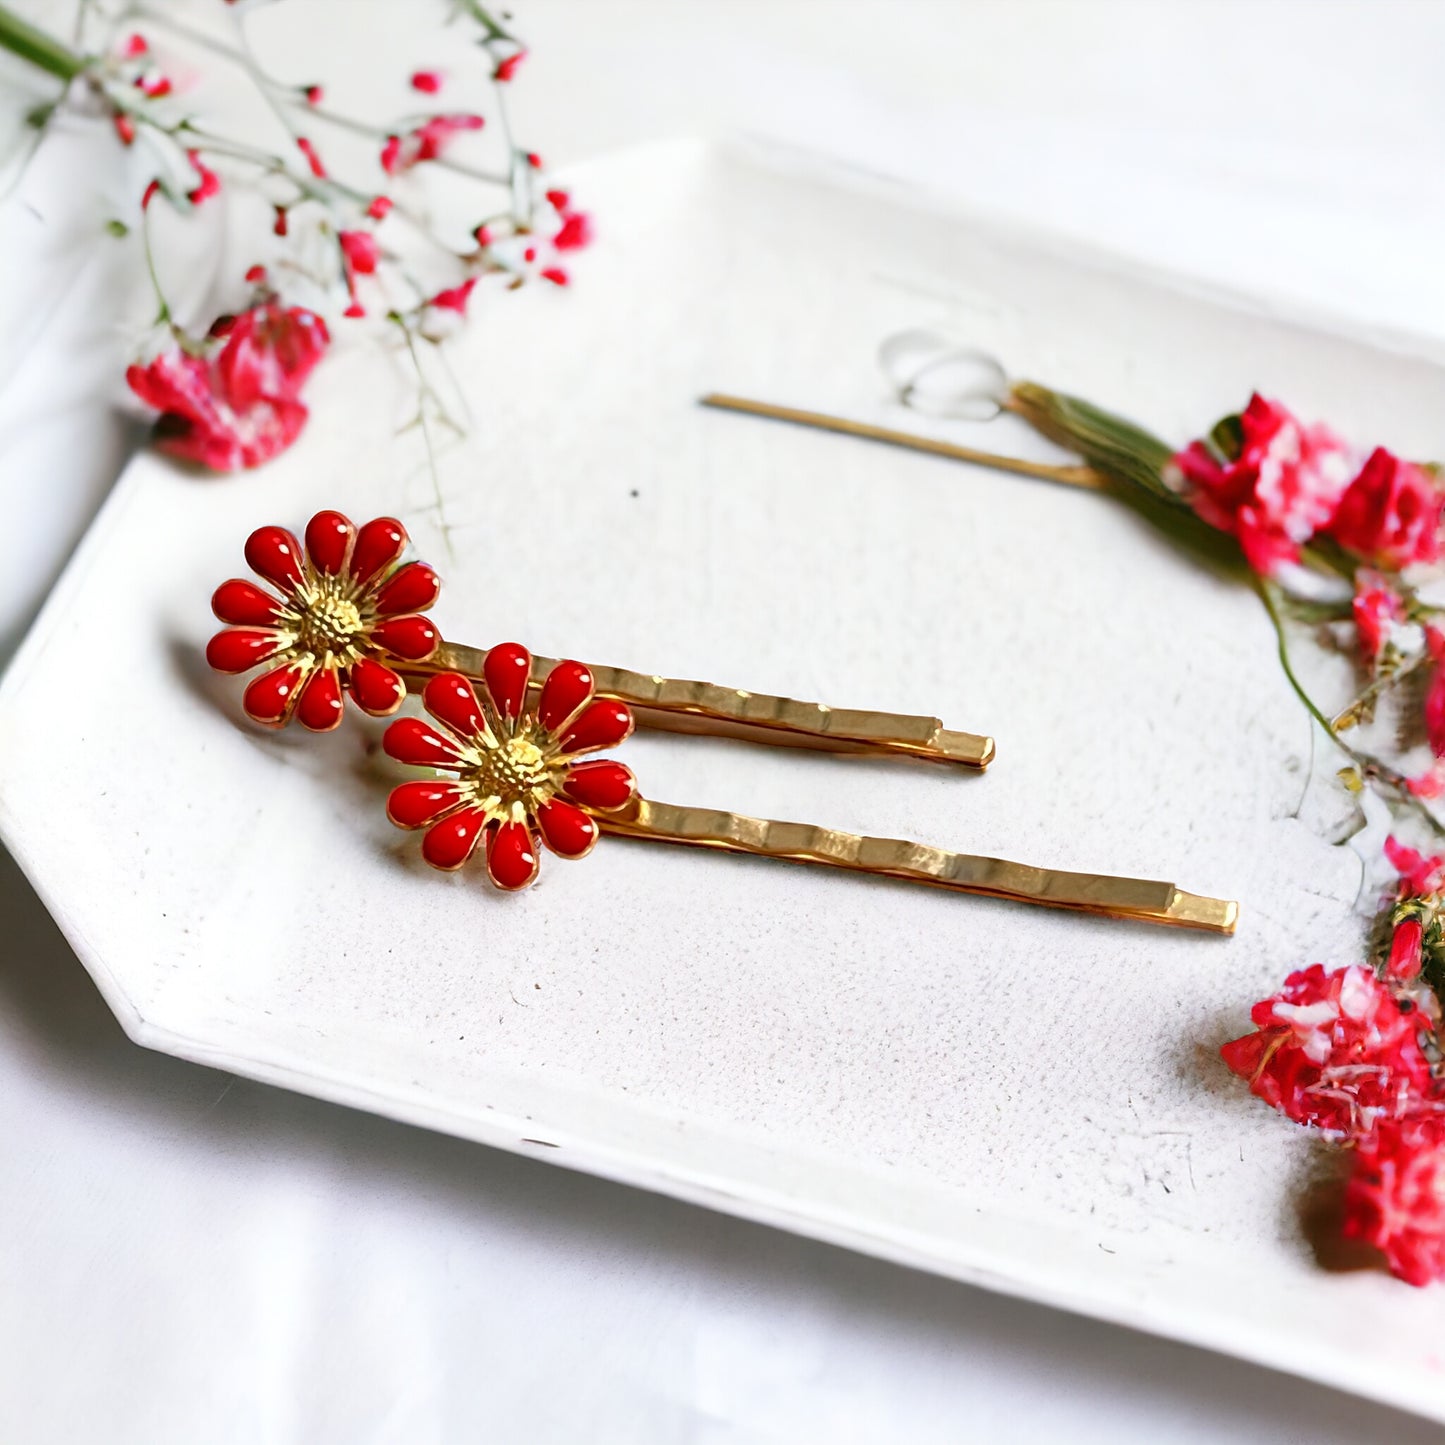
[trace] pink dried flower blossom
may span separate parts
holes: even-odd
[[[583,248],[591,243],[594,237],[591,219],[585,212],[569,212],[563,215],[561,227],[551,241],[554,249],[563,253]]]
[[[405,136],[388,136],[380,154],[382,170],[388,175],[404,173],[418,164],[438,159],[451,140],[459,133],[481,129],[485,123],[483,116],[471,114],[436,115]]]
[[[308,412],[298,393],[330,342],[324,323],[312,312],[267,301],[234,319],[219,350],[207,357],[174,347],[145,366],[131,365],[126,374],[127,383],[141,399],[161,412],[156,428],[158,445],[174,454],[216,470],[235,470],[268,461],[293,443],[304,425]]]
[[[198,177],[198,184],[188,192],[188,199],[193,204],[198,205],[221,190],[221,184],[219,176],[205,165],[197,151],[192,150],[187,152],[187,157]]]
[[[1402,843],[1392,835],[1386,838],[1384,848],[1386,858],[1401,878],[1400,897],[1405,899],[1427,896],[1440,891],[1445,885],[1445,858],[1426,855]]]
[[[266,268],[259,264],[254,264],[246,271],[244,279],[249,283],[256,285],[264,284],[267,278]]]
[[[523,156],[528,165],[533,169],[539,170],[543,168],[543,162],[540,154],[533,152],[528,152]]]
[[[413,89],[426,94],[436,94],[441,90],[444,78],[442,72],[435,70],[420,70],[413,73],[410,78],[410,83]]]
[[[1418,1111],[1433,1093],[1430,1070],[1417,1038],[1419,1023],[1370,969],[1357,964],[1330,972],[1318,964],[1291,974],[1279,993],[1256,1004],[1250,1014],[1258,1030],[1224,1045],[1220,1053],[1231,1070],[1248,1081],[1252,1092],[1299,1124],[1314,1126],[1336,1138],[1366,1137],[1381,1119],[1397,1119]]]
[[[1424,727],[1429,745],[1437,758],[1445,758],[1445,633],[1428,624],[1425,628],[1426,643],[1435,664],[1424,700]]]
[[[134,83],[149,99],[161,99],[172,92],[172,83],[167,76],[158,73],[144,77],[138,77]]]
[[[1299,560],[1299,548],[1334,517],[1337,506],[1357,468],[1352,453],[1343,441],[1324,425],[1305,426],[1281,405],[1254,394],[1239,419],[1241,435],[1238,456],[1222,462],[1210,444],[1198,439],[1174,457],[1174,464],[1187,485],[1186,496],[1198,515],[1209,524],[1236,537],[1251,567],[1262,575],[1273,575],[1283,564]]]
[[[1441,554],[1440,539],[1441,508],[1445,497],[1435,480],[1422,468],[1399,458],[1383,448],[1376,448],[1342,497],[1333,518],[1323,529],[1351,552],[1365,560],[1393,570],[1438,560]]]
[[[426,302],[427,307],[452,311],[461,316],[465,315],[470,296],[477,283],[477,277],[471,277],[455,287],[445,289],[437,293]]]
[[[539,274],[544,279],[560,287],[564,287],[569,284],[570,278],[566,270],[560,267],[550,266],[542,269]]]
[[[518,69],[527,55],[527,51],[522,49],[507,57],[498,63],[493,73],[493,79],[498,82],[507,83],[513,80]]]
[[[345,230],[338,233],[338,240],[343,252],[348,272],[357,275],[375,274],[381,251],[374,236],[370,232],[358,230]]]
[[[475,240],[480,247],[488,247],[492,242],[493,238],[489,227],[485,224],[479,224],[472,233]]]
[[[1410,981],[1419,975],[1423,962],[1423,925],[1419,917],[1406,917],[1394,929],[1386,969],[1388,976],[1403,981]]]
[[[1411,1285],[1423,1286],[1445,1275],[1445,1125],[1437,1114],[1382,1122],[1371,1137],[1360,1142],[1345,1196],[1344,1236],[1360,1239],[1382,1251],[1392,1273]]]
[[[327,172],[314,145],[307,137],[299,136],[296,140],[296,144],[307,161],[310,170],[313,176],[319,179],[327,179]]]
[[[370,232],[355,230],[345,230],[338,233],[338,241],[342,250],[344,274],[351,303],[343,314],[353,318],[366,315],[356,295],[356,276],[361,275],[370,275],[376,272],[380,257],[380,250],[375,238]]]
[[[367,215],[377,220],[385,219],[393,207],[393,200],[383,195],[377,195],[372,199],[367,208]]]
[[[121,57],[133,59],[145,55],[149,50],[148,44],[143,35],[138,32],[132,32],[122,43],[118,50]]]
[[[412,133],[418,144],[417,161],[428,161],[437,159],[445,146],[456,134],[483,129],[485,122],[484,117],[474,114],[454,114],[433,117]]]
[[[324,91],[322,86],[318,84],[311,84],[303,88],[303,94],[307,103],[312,106],[317,106],[321,104],[324,98]]]
[[[1355,581],[1356,591],[1353,603],[1353,614],[1363,659],[1372,669],[1379,660],[1396,626],[1405,619],[1404,602],[1380,574],[1362,568],[1357,571]]]
[[[116,133],[124,146],[131,146],[136,136],[136,126],[131,116],[124,112],[116,111],[111,119]]]
[[[1405,780],[1405,787],[1414,796],[1423,800],[1434,800],[1445,794],[1445,776],[1439,768],[1435,768],[1427,773]]]

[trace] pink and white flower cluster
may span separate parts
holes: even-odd
[[[272,154],[247,136],[214,134],[175,107],[177,87],[146,34],[132,33],[94,59],[76,52],[72,68],[90,77],[121,143],[154,154],[158,168],[141,195],[140,214],[149,252],[150,204],[159,194],[180,211],[191,211],[238,181],[260,192],[269,205],[269,236],[256,239],[280,254],[269,269],[258,263],[245,272],[254,289],[249,307],[194,335],[174,319],[152,262],[161,348],[127,369],[126,382],[141,401],[158,410],[157,441],[167,450],[209,469],[232,470],[264,464],[295,442],[308,418],[302,388],[342,320],[381,314],[404,331],[413,361],[416,341],[438,342],[464,321],[476,287],[491,277],[504,290],[534,278],[562,287],[571,281],[565,260],[592,240],[592,222],[565,191],[547,185],[540,157],[513,142],[500,99],[525,59],[526,50],[482,0],[461,6],[488,57],[496,93],[503,164],[488,171],[458,160],[451,151],[487,125],[481,113],[452,107],[414,111],[386,125],[327,111],[324,85],[281,82],[248,62],[245,72],[292,134],[282,154]],[[418,193],[424,178],[445,167],[501,194],[478,206],[469,244],[436,232]],[[329,125],[376,136],[375,165],[344,179],[333,174],[316,129]],[[445,69],[414,70],[409,87],[420,96],[435,97],[450,85]],[[416,362],[424,408],[429,382]]]
[[[1409,1283],[1422,1286],[1445,1276],[1445,1090],[1423,1046],[1436,1024],[1430,991],[1416,985],[1445,874],[1445,859],[1425,856],[1391,838],[1385,851],[1401,875],[1399,896],[1391,911],[1391,937],[1381,974],[1362,964],[1328,971],[1319,963],[1291,974],[1280,991],[1256,1004],[1250,1013],[1257,1030],[1222,1046],[1221,1055],[1231,1070],[1248,1081],[1251,1091],[1295,1122],[1314,1129],[1351,1149],[1351,1171],[1345,1194],[1344,1233],[1380,1249],[1392,1272]]]
[[[1195,440],[1173,458],[1173,476],[1198,515],[1211,525],[1236,537],[1252,569],[1272,577],[1286,564],[1300,561],[1301,548],[1320,538],[1330,539],[1358,562],[1392,571],[1439,560],[1441,511],[1445,495],[1432,473],[1379,447],[1366,454],[1358,452],[1324,424],[1304,424],[1281,405],[1255,394],[1237,421],[1237,437],[1223,444],[1214,436]]]

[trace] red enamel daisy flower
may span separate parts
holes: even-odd
[[[391,724],[382,740],[385,751],[399,761],[453,775],[449,778],[405,783],[393,790],[386,809],[393,824],[410,829],[427,828],[421,852],[431,866],[452,871],[465,865],[485,833],[487,870],[495,886],[511,891],[531,885],[538,871],[538,839],[563,858],[582,858],[592,849],[600,830],[592,813],[617,811],[636,797],[636,782],[629,768],[610,760],[580,760],[584,755],[620,744],[633,730],[632,714],[622,702],[596,699],[592,674],[580,662],[559,661],[548,675],[534,707],[527,702],[532,656],[516,643],[491,648],[484,663],[485,686],[480,696],[466,677],[450,671],[429,680],[422,701],[440,728],[410,717]]]
[[[242,703],[247,716],[264,725],[280,728],[294,716],[309,730],[325,732],[341,722],[344,688],[363,711],[381,717],[397,711],[406,690],[394,664],[429,660],[442,641],[436,627],[421,613],[435,603],[441,582],[424,562],[398,563],[408,541],[404,527],[393,518],[377,518],[358,529],[339,512],[323,511],[313,517],[306,530],[304,551],[293,534],[280,526],[265,526],[252,533],[245,546],[245,558],[254,571],[280,591],[280,598],[244,579],[224,582],[213,595],[213,611],[227,625],[207,646],[207,661],[220,672],[241,673],[261,664],[272,664],[247,686]]]

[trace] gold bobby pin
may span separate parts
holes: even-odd
[[[698,735],[723,736],[823,751],[895,755],[986,769],[996,753],[993,738],[946,729],[938,718],[839,708],[721,687],[710,683],[666,678],[607,666],[591,666],[598,695],[626,703],[641,726],[655,730]],[[455,671],[479,681],[487,650],[444,642],[424,664],[400,663],[398,669],[410,684],[444,671]],[[530,685],[536,691],[556,660],[535,657]]]
[[[1035,462],[821,412],[789,407],[715,391],[701,397],[699,403],[705,407],[742,413],[866,439],[1030,477],[1091,490],[1105,490],[1110,485],[1102,473],[1084,464],[1060,465]],[[1003,410],[1015,409],[1006,403],[1000,403]]]
[[[345,692],[366,712],[383,717],[398,709],[408,684],[419,690],[431,676],[451,670],[480,681],[486,650],[443,641],[424,612],[435,603],[441,581],[425,563],[398,564],[407,541],[405,529],[392,518],[378,518],[357,529],[337,511],[314,516],[302,542],[281,526],[260,527],[246,541],[246,561],[281,593],[280,598],[240,578],[225,582],[213,596],[213,611],[228,627],[212,639],[206,656],[216,670],[237,674],[266,663],[269,669],[247,688],[242,705],[250,718],[266,726],[285,726],[293,717],[309,730],[326,731],[340,723]],[[947,729],[939,718],[843,708],[608,667],[592,668],[598,693],[634,708],[640,725],[673,732],[734,737],[776,745],[917,759],[983,769],[994,759],[992,737]],[[538,688],[551,660],[538,659],[532,685]]]
[[[757,819],[729,812],[659,803],[641,796],[631,770],[619,762],[588,756],[620,745],[632,733],[633,719],[625,704],[599,696],[591,669],[565,660],[539,668],[526,648],[503,643],[482,656],[480,686],[461,672],[438,672],[422,690],[430,721],[408,716],[390,725],[382,746],[394,760],[431,771],[429,777],[399,784],[390,795],[388,817],[401,828],[425,830],[421,856],[436,869],[459,870],[484,843],[487,872],[495,885],[510,892],[528,887],[537,876],[542,844],[563,858],[583,858],[603,834],[821,865],[1024,902],[1224,934],[1233,933],[1239,912],[1234,902],[1188,894],[1171,883],[1042,869],[903,841],[860,836],[813,825]]]
[[[1171,883],[1038,868],[990,857],[964,854],[906,841],[857,835],[813,825],[765,820],[727,812],[657,803],[638,797],[620,813],[597,817],[602,832],[762,857],[823,865],[921,883],[963,892],[1230,935],[1238,920],[1238,903],[1189,893]]]

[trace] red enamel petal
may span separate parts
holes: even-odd
[[[370,632],[371,641],[395,656],[410,661],[424,661],[431,657],[442,641],[436,627],[425,617],[417,614],[388,618],[374,626]]]
[[[266,673],[256,679],[247,687],[243,696],[243,709],[254,721],[270,726],[281,726],[287,721],[299,690],[306,678],[309,669],[305,663],[292,663]]]
[[[449,871],[461,868],[470,857],[483,831],[486,821],[486,813],[480,808],[466,808],[435,824],[426,834],[423,840],[422,853],[425,861],[434,867]]]
[[[565,753],[587,752],[614,746],[626,739],[633,730],[633,715],[624,703],[604,698],[594,702],[583,711],[567,729],[560,740],[560,748]]]
[[[460,766],[461,759],[455,742],[439,733],[417,718],[403,718],[390,725],[383,737],[383,749],[392,758],[411,765],[453,768]]]
[[[429,565],[419,562],[413,562],[397,570],[378,592],[374,605],[377,612],[383,616],[425,611],[435,604],[440,591],[440,579]]]
[[[252,533],[245,546],[246,563],[258,574],[275,585],[288,595],[294,595],[304,577],[300,544],[291,532],[279,526],[263,526]]]
[[[501,889],[513,891],[527,887],[535,879],[538,869],[537,847],[529,828],[525,824],[507,821],[489,832],[487,847],[487,867],[492,881]]]
[[[362,710],[373,716],[387,716],[396,711],[405,696],[406,689],[400,677],[390,668],[372,658],[362,657],[350,667],[348,685],[353,698]]]
[[[554,799],[538,808],[536,818],[543,840],[552,851],[562,857],[575,859],[585,856],[596,842],[599,832],[597,823],[577,806],[563,800]]]
[[[573,661],[562,661],[555,666],[544,683],[538,707],[538,718],[543,728],[550,732],[557,732],[592,699],[595,689],[591,673],[583,664]]]
[[[613,811],[624,806],[636,796],[637,788],[635,777],[629,768],[612,760],[596,760],[572,764],[564,772],[564,789],[569,796],[585,806],[603,811]]]
[[[282,604],[269,593],[248,581],[232,578],[220,585],[212,596],[213,613],[223,622],[246,626],[270,626],[276,623],[282,611]]]
[[[531,657],[527,649],[516,643],[504,643],[493,647],[488,651],[484,664],[484,677],[494,706],[503,717],[517,719],[523,711],[531,665]]]
[[[275,655],[283,649],[285,638],[280,634],[270,629],[226,628],[212,637],[206,649],[206,658],[211,667],[220,672],[232,674],[243,672]]]
[[[319,732],[332,730],[340,723],[343,712],[343,699],[337,667],[332,666],[319,669],[306,684],[302,691],[296,711],[297,720],[308,730]]]
[[[391,518],[376,518],[363,525],[358,533],[350,564],[351,575],[359,582],[364,582],[374,577],[397,560],[406,546],[407,534],[401,523]]]
[[[337,576],[344,569],[356,531],[349,519],[335,511],[322,511],[313,516],[306,529],[305,542],[307,555],[315,568],[326,575]]]
[[[462,802],[465,795],[459,784],[443,781],[414,781],[401,784],[392,791],[387,806],[387,817],[398,826],[411,829],[429,826]]]
[[[477,737],[484,731],[486,723],[481,705],[469,680],[460,674],[453,672],[439,673],[427,683],[423,696],[424,705],[433,716],[463,738]]]

